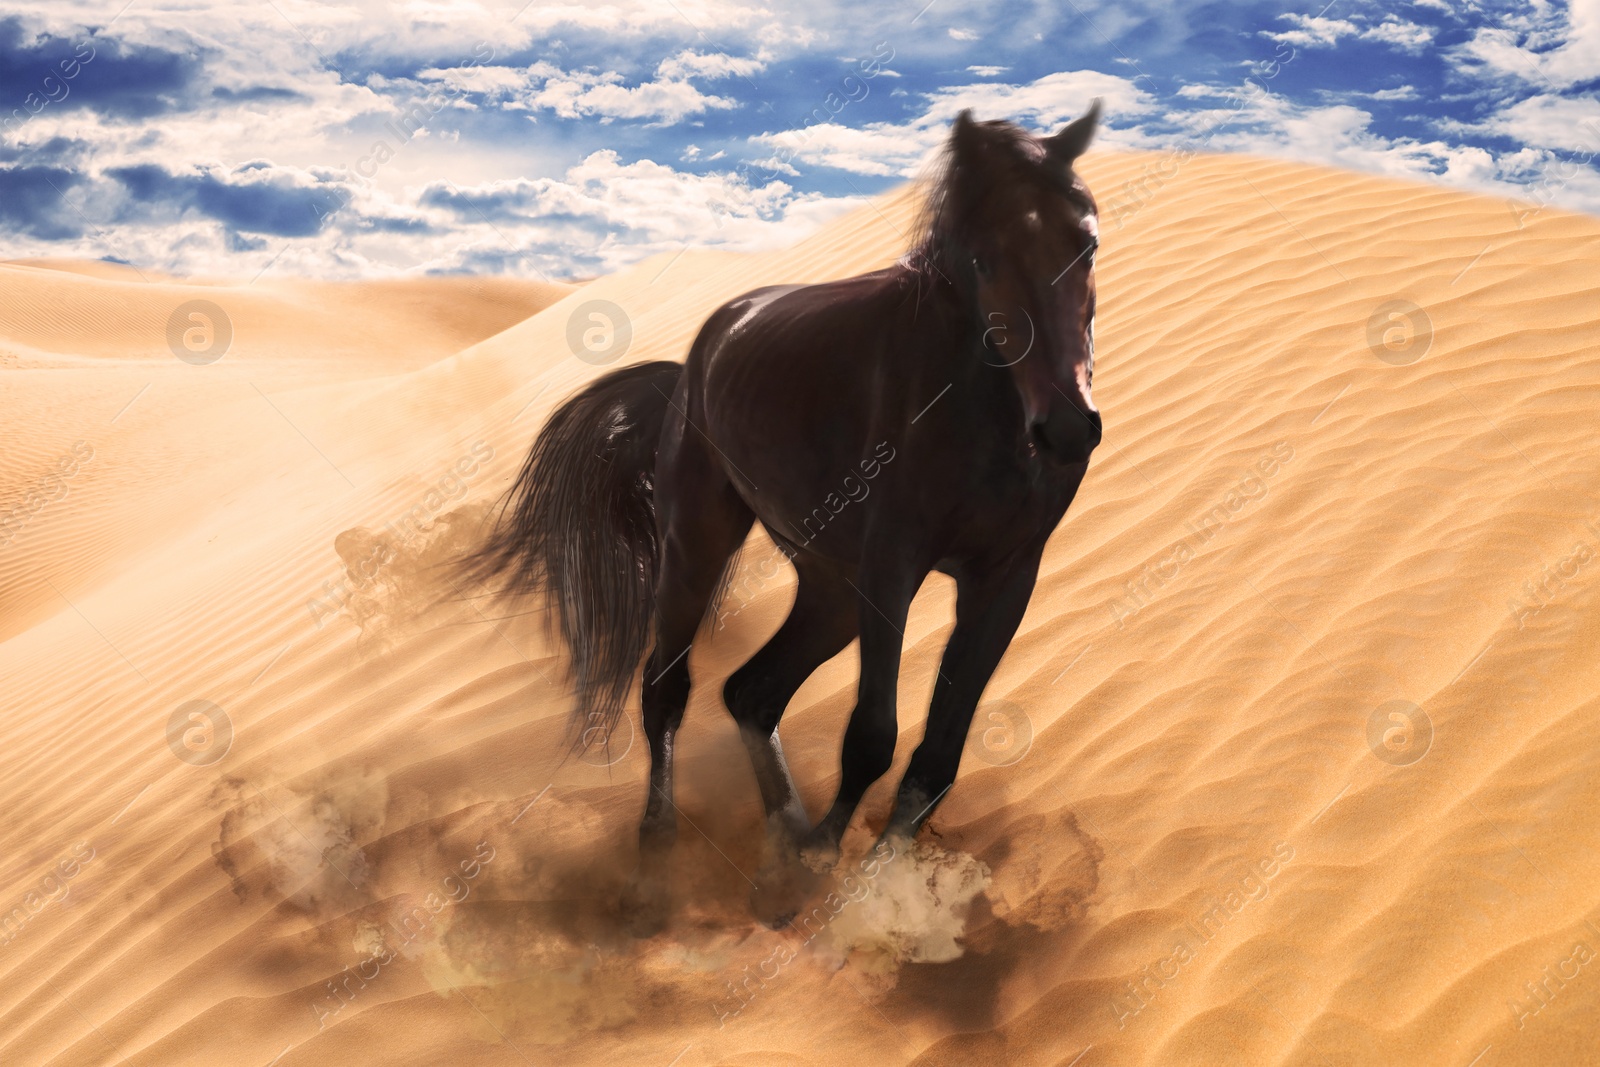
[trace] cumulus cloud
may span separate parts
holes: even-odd
[[[736,75],[746,77],[761,70],[765,65],[764,60],[753,57],[737,57],[721,53],[700,54],[689,49],[665,60],[658,66],[657,73],[660,77],[668,79],[709,78],[722,78]]]
[[[872,123],[858,128],[834,122],[758,136],[753,141],[774,151],[762,164],[798,174],[798,165],[812,165],[877,177],[914,177],[947,136],[949,125],[961,110],[970,107],[979,118],[1005,117],[1037,130],[1053,130],[1081,114],[1094,97],[1103,97],[1111,121],[1122,122],[1149,112],[1154,106],[1153,98],[1129,79],[1092,71],[1054,73],[1024,84],[980,83],[945,87],[923,94],[923,110],[909,121]]]
[[[1295,13],[1280,15],[1280,20],[1290,23],[1293,28],[1277,32],[1263,31],[1263,36],[1295,46],[1307,48],[1332,46],[1343,37],[1359,35],[1360,28],[1349,20],[1316,17]]]
[[[1510,15],[1502,24],[1476,27],[1468,41],[1451,52],[1454,59],[1467,73],[1491,74],[1552,89],[1564,89],[1600,77],[1600,0],[1572,0],[1564,7],[1537,3],[1521,13]]]
[[[1536,147],[1600,156],[1600,101],[1591,96],[1563,97],[1551,94],[1541,94],[1521,100],[1497,112],[1482,124],[1483,129]]]
[[[824,221],[863,202],[856,198],[835,198],[799,193],[780,180],[754,186],[727,174],[688,174],[646,159],[625,164],[614,151],[602,149],[568,170],[562,179],[510,179],[465,188],[431,183],[418,197],[422,206],[451,212],[463,224],[478,219],[509,228],[536,227],[565,246],[579,248],[586,268],[609,271],[651,252],[674,249],[686,243],[745,251],[771,247],[796,239]]]
[[[1300,48],[1313,49],[1334,47],[1345,38],[1377,42],[1413,54],[1418,54],[1433,41],[1436,33],[1434,27],[1406,20],[1390,13],[1375,25],[1362,15],[1354,15],[1349,18],[1330,18],[1290,13],[1279,16],[1279,20],[1290,24],[1290,29],[1278,31],[1261,31],[1264,37]]]
[[[1584,166],[1600,51],[1600,0],[1496,10],[1424,0],[1401,6],[1351,3],[1324,17],[1245,8],[1188,9],[1167,0],[1018,5],[1003,64],[980,39],[992,16],[977,0],[949,0],[919,16],[830,0],[785,9],[720,0],[606,0],[529,5],[503,0],[282,0],[243,7],[214,0],[140,0],[111,20],[102,0],[0,1],[0,235],[12,255],[108,256],[179,273],[252,275],[260,269],[331,276],[442,270],[592,275],[686,243],[744,249],[791,241],[870,194],[920,172],[962,106],[1044,132],[1074,118],[1094,95],[1107,98],[1103,145],[1157,149],[1200,140],[1206,148],[1267,153],[1600,210],[1600,176]],[[1216,36],[1298,50],[1294,72],[1235,108],[1240,55],[1210,43]],[[1073,70],[1063,71],[1062,41],[1070,41]]]
[[[1463,189],[1505,197],[1564,203],[1580,209],[1600,213],[1600,173],[1572,174],[1552,152],[1529,148],[1510,153],[1497,153],[1483,147],[1440,138],[1429,139],[1380,133],[1370,112],[1353,104],[1305,105],[1271,94],[1246,95],[1246,106],[1214,112],[1192,112],[1174,118],[1192,134],[1205,137],[1205,149],[1287,157],[1400,178],[1441,181]],[[1558,184],[1551,180],[1557,173],[1564,175]],[[1600,138],[1590,148],[1600,152]],[[1515,122],[1508,116],[1495,122]],[[1555,122],[1545,117],[1553,131]],[[1600,121],[1594,127],[1600,136]]]
[[[0,121],[10,118],[10,125],[49,109],[58,112],[90,107],[111,115],[132,119],[144,119],[204,102],[194,90],[204,68],[200,57],[191,50],[174,50],[98,38],[82,32],[68,37],[45,29],[29,29],[19,17],[0,18],[0,99],[10,108]]]
[[[734,99],[704,93],[686,80],[666,77],[632,86],[623,85],[621,76],[614,72],[561,72],[545,64],[536,64],[529,72],[537,86],[524,97],[528,107],[549,109],[565,119],[597,114],[604,123],[618,118],[631,119],[645,118],[676,122],[711,108],[725,109],[735,107]]]
[[[1381,22],[1365,30],[1361,35],[1362,39],[1384,43],[1411,54],[1419,54],[1434,41],[1435,31],[1433,27],[1406,21],[1390,14]]]
[[[500,106],[530,110],[547,110],[566,120],[596,115],[603,124],[619,119],[648,119],[672,124],[711,109],[730,109],[737,105],[733,98],[702,92],[690,79],[717,79],[754,74],[764,65],[760,59],[685,50],[664,60],[656,67],[656,78],[630,86],[619,72],[599,70],[565,70],[543,60],[520,70],[506,67],[430,68],[419,73],[419,79],[441,81]]]

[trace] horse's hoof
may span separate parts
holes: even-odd
[[[750,896],[751,909],[754,916],[768,928],[776,930],[788,928],[816,886],[817,876],[791,854],[787,858],[768,865],[758,872]]]
[[[814,874],[822,874],[832,870],[840,858],[840,849],[838,843],[827,838],[812,835],[799,847],[799,858],[802,864]]]
[[[752,911],[759,922],[768,929],[775,931],[780,931],[789,928],[798,912],[797,908],[789,908],[778,910],[770,910],[756,900],[756,894],[752,892]]]
[[[625,888],[618,904],[624,928],[636,939],[648,939],[663,931],[667,926],[670,913],[670,897],[663,882],[656,879],[635,875]]]

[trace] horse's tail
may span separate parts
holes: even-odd
[[[552,610],[553,620],[571,653],[577,698],[574,714],[574,746],[610,736],[650,639],[659,553],[653,489],[657,447],[668,406],[683,369],[680,363],[660,361],[626,367],[600,378],[559,406],[540,432],[523,467],[504,500],[486,543],[467,561],[470,570],[480,581],[503,577],[505,593],[543,592]]]

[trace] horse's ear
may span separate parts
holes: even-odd
[[[961,167],[970,171],[983,166],[986,153],[982,127],[974,119],[970,107],[960,111],[952,125],[948,146],[948,156]]]
[[[1096,131],[1102,109],[1102,99],[1097,97],[1084,115],[1070,123],[1056,134],[1046,140],[1047,151],[1050,158],[1068,166],[1085,152]]]
[[[952,126],[951,140],[953,144],[960,144],[969,140],[976,131],[977,125],[973,118],[971,108],[964,108],[957,115]]]

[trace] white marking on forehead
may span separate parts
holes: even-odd
[[[1084,217],[1082,221],[1082,225],[1085,231],[1093,238],[1098,239],[1099,233],[1097,216],[1090,214]]]

